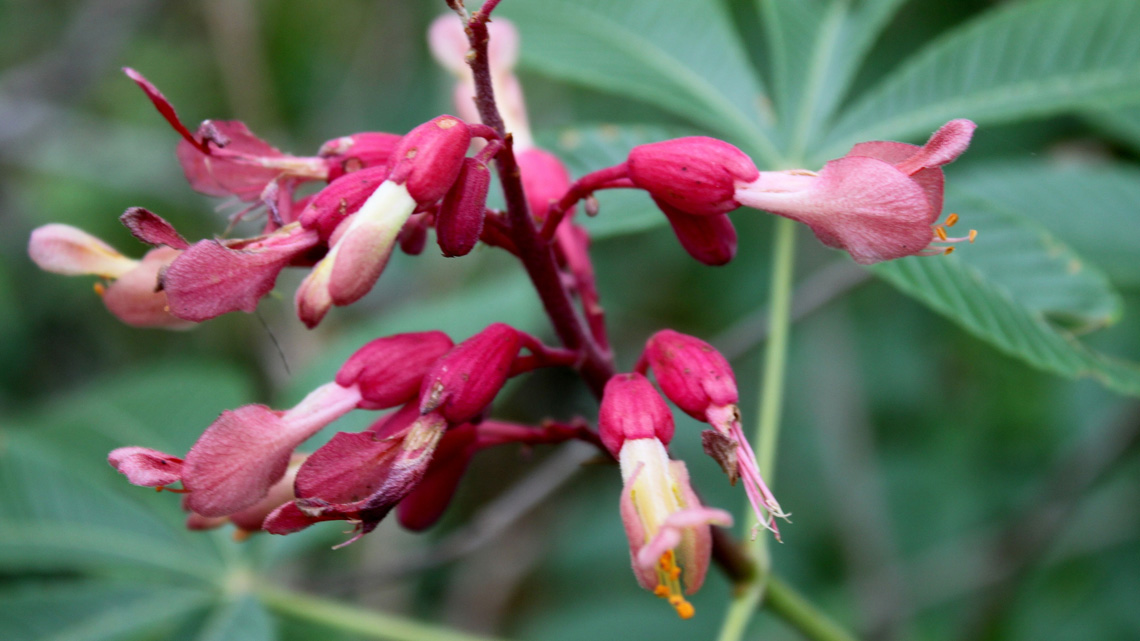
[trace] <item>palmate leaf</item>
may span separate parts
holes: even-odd
[[[140,633],[174,625],[180,619],[210,602],[212,597],[207,591],[175,587],[170,585],[141,585],[106,581],[63,581],[46,583],[32,583],[5,589],[0,595],[0,637],[8,641],[110,641],[116,639],[138,637]]]
[[[952,187],[948,194],[970,226],[984,230],[984,235],[977,244],[965,247],[954,258],[976,270],[988,280],[1005,289],[1017,303],[1032,312],[1075,332],[1087,332],[1115,323],[1121,315],[1123,303],[1118,293],[1114,291],[1107,277],[1095,266],[1091,265],[1047,230],[1019,212],[1011,203]]]
[[[228,532],[200,533],[186,531],[177,498],[130,486],[105,461],[110,447],[141,443],[180,453],[221,408],[248,400],[248,383],[225,366],[190,363],[176,367],[144,367],[130,375],[112,379],[62,397],[42,413],[3,421],[0,452],[0,572],[15,573],[27,571],[60,576],[54,580],[9,584],[0,596],[0,639],[70,641],[137,639],[144,633],[164,633],[176,629],[194,639],[258,641],[276,638],[268,612],[247,593],[263,564],[253,548],[273,545],[265,540],[238,545],[228,540]],[[206,617],[191,616],[206,610]]]
[[[905,0],[870,0],[859,2],[848,0],[801,0],[793,3],[780,0],[757,0],[769,46],[768,51],[773,80],[773,95],[787,159],[799,159],[820,134],[822,124],[831,116],[846,92],[872,44],[886,24]]]
[[[964,117],[984,124],[1045,116],[1084,107],[1111,108],[1140,104],[1140,4],[1132,0],[1038,0],[1011,5],[985,14],[935,42],[897,69],[845,111],[813,158],[820,161],[843,155],[854,143],[867,140],[894,140],[924,137],[950,119]]]
[[[721,3],[647,0],[520,0],[504,4],[502,13],[517,23],[523,39],[522,65],[543,74],[604,91],[639,99],[676,114],[737,142],[750,153],[770,162],[780,157],[772,143],[767,114],[765,94]]]

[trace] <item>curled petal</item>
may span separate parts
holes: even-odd
[[[146,209],[141,207],[131,207],[125,211],[120,220],[136,238],[145,243],[156,246],[163,245],[175,249],[183,250],[188,248],[189,244],[174,228],[170,223]]]
[[[116,470],[125,475],[131,484],[147,487],[160,487],[180,482],[182,477],[183,459],[155,450],[141,447],[123,447],[112,451],[108,456],[108,461]]]

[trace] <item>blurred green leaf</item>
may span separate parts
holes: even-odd
[[[1086,112],[1086,117],[1094,123],[1117,137],[1136,151],[1140,151],[1140,106],[1133,106],[1124,108],[1091,110]]]
[[[128,584],[105,581],[83,581],[52,583],[31,583],[0,592],[0,637],[8,641],[102,641],[137,636],[182,617],[208,603],[211,598],[208,592],[168,586]]]
[[[954,174],[951,182],[956,190],[990,200],[1041,224],[1105,270],[1115,282],[1132,287],[1140,286],[1140,214],[1137,209],[1140,198],[1140,170],[1120,164],[1103,166],[1061,167],[1038,162],[990,164]]]
[[[628,0],[620,3],[606,0],[521,0],[503,5],[504,14],[517,23],[523,39],[523,63],[530,68],[550,76],[649,102],[739,142],[748,151],[770,161],[779,156],[773,146],[764,108],[765,93],[722,6],[717,3],[663,3],[652,0]]]
[[[948,120],[964,117],[987,123],[1045,116],[1080,107],[1108,108],[1140,103],[1140,4],[1132,0],[1039,0],[1015,4],[990,12],[942,38],[903,65],[857,101],[840,118],[816,159],[834,158],[846,152],[853,143],[866,140],[903,139],[926,136]]]
[[[796,2],[777,0],[757,0],[768,39],[773,81],[773,91],[779,121],[788,138],[788,155],[793,159],[799,158],[821,132],[821,126],[831,115],[845,94],[869,49],[904,0],[873,0],[862,2],[847,0],[803,0]]]

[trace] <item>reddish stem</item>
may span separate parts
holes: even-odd
[[[596,432],[580,419],[570,424],[554,422],[546,422],[538,427],[487,419],[476,426],[478,434],[475,447],[481,449],[510,443],[539,444],[559,443],[569,440],[580,440],[596,445],[601,451],[606,451]]]
[[[615,373],[611,359],[597,344],[574,307],[570,295],[563,282],[550,243],[540,235],[534,225],[520,180],[520,172],[513,150],[513,144],[495,102],[487,51],[489,38],[487,21],[499,0],[489,0],[467,21],[467,35],[474,55],[470,60],[476,91],[475,102],[482,120],[503,138],[504,147],[496,156],[495,161],[506,202],[509,233],[519,257],[532,281],[559,338],[567,348],[581,353],[580,375],[596,396],[600,398],[606,382]]]

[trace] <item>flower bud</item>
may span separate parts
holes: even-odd
[[[407,191],[416,202],[422,205],[432,203],[442,198],[452,186],[458,176],[472,138],[470,131],[466,124],[454,116],[442,115],[416,127],[404,137],[392,155],[390,180],[398,184],[405,185]]]
[[[701,421],[707,421],[710,408],[737,404],[738,394],[734,375],[728,362],[717,350],[703,340],[667,329],[656,333],[647,342],[644,358],[655,373],[657,381],[665,395],[690,416]]]
[[[462,256],[470,252],[478,242],[483,227],[487,195],[490,183],[490,170],[485,163],[475,158],[466,158],[455,182],[440,205],[436,221],[437,241],[445,257]]]
[[[736,147],[726,142],[707,137],[688,137],[637,146],[629,154],[627,164],[628,175],[635,185],[649,192],[653,197],[686,213],[698,215],[724,214],[740,206],[735,197],[736,183],[754,181],[760,173],[749,157]]]
[[[614,375],[606,384],[599,413],[599,435],[604,445],[617,458],[626,440],[654,438],[667,445],[673,437],[674,425],[672,416],[664,401],[652,385],[643,375],[636,373]]]
[[[493,400],[508,378],[512,364],[523,344],[519,331],[503,323],[494,323],[457,346],[440,358],[425,377],[420,392],[420,413],[438,412],[452,425],[467,422],[477,416]]]
[[[437,331],[401,334],[375,339],[356,351],[337,372],[336,383],[343,387],[358,386],[362,398],[358,406],[362,409],[383,409],[403,404],[417,398],[424,375],[435,361],[454,346],[447,334]]]
[[[336,229],[348,216],[357,212],[388,176],[387,166],[377,166],[340,176],[315,195],[302,211],[298,220],[305,229],[317,229],[322,240],[328,242]]]

